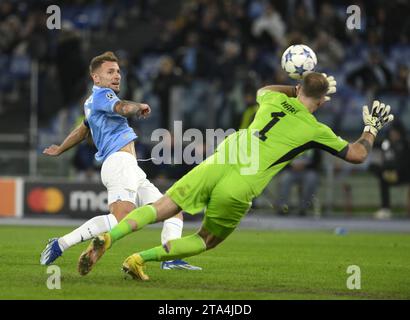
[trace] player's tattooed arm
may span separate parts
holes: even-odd
[[[147,104],[141,103],[137,103],[132,101],[124,100],[119,100],[115,105],[114,110],[119,114],[125,117],[131,117],[133,116],[144,117],[144,118],[149,115],[151,111],[149,105]]]
[[[346,154],[344,158],[347,161],[353,163],[360,163],[364,162],[371,151],[374,143],[375,137],[371,134],[366,132],[362,134],[362,135],[357,141],[348,145],[348,149]]]
[[[296,97],[297,95],[296,88],[295,86],[277,85],[272,85],[264,87],[260,89],[259,89],[257,94],[258,96],[262,94],[263,94],[264,91],[268,91],[279,92],[286,94],[289,97]]]
[[[78,126],[71,132],[70,133],[60,145],[56,145],[54,144],[48,147],[43,150],[43,154],[45,154],[51,156],[58,156],[81,142],[89,136],[90,130],[83,122]]]
[[[356,142],[358,143],[362,145],[363,145],[366,150],[367,154],[369,154],[372,148],[372,144],[367,140],[363,138],[361,138]]]

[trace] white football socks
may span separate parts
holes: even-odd
[[[106,215],[97,216],[89,220],[79,227],[71,232],[58,239],[58,242],[61,249],[63,251],[79,243],[90,239],[110,230],[118,224],[117,220],[113,214]]]
[[[183,222],[182,220],[178,218],[173,217],[164,221],[162,230],[161,235],[161,241],[162,245],[166,244],[168,241],[181,238],[182,234],[183,226]]]

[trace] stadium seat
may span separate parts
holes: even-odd
[[[31,68],[31,60],[29,56],[27,55],[15,55],[11,57],[10,66],[10,72],[12,76],[20,79],[24,78],[28,78],[30,76]]]

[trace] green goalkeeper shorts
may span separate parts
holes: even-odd
[[[205,207],[205,215],[203,223],[204,228],[217,237],[224,239],[235,229],[244,215],[248,212],[254,195],[249,185],[243,180],[241,175],[233,166],[213,163],[211,156],[184,176],[173,185],[166,193],[174,202],[186,212],[190,214],[195,214],[202,211]]]

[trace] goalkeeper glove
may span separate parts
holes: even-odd
[[[336,87],[337,83],[334,77],[332,76],[328,76],[324,73],[321,74],[326,78],[327,82],[328,80],[329,86],[327,92],[326,91],[327,97],[326,95],[325,97],[325,101],[330,101],[331,99],[330,95],[329,97],[328,95],[332,94],[336,92]]]
[[[363,120],[365,125],[364,132],[369,132],[376,137],[379,130],[386,124],[392,121],[394,117],[390,112],[390,105],[386,105],[376,100],[373,101],[373,105],[370,113],[367,105],[363,106]]]

